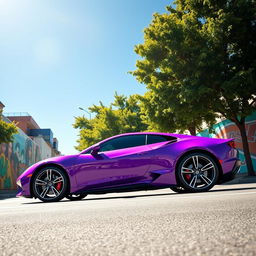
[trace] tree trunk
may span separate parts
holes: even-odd
[[[241,135],[243,147],[244,154],[246,162],[248,172],[248,176],[255,176],[254,170],[250,153],[248,141],[245,126],[245,120],[242,120],[244,121],[237,123],[236,121],[236,124],[238,127]]]
[[[188,129],[191,135],[195,136],[196,134],[196,127],[189,127]]]

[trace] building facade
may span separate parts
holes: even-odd
[[[242,165],[240,169],[240,173],[246,173],[247,171],[244,155],[243,150],[242,140],[239,129],[237,127],[234,123],[229,120],[225,120],[216,124],[211,128],[213,128],[213,132],[211,132],[207,129],[197,135],[205,137],[220,138],[234,138],[236,146],[239,152],[239,157],[242,161]],[[253,162],[254,170],[256,170],[256,112],[254,112],[254,113],[246,118],[246,131],[250,150],[252,161]]]
[[[4,143],[0,144],[0,189],[16,189],[16,180],[19,175],[31,165],[41,160],[51,157],[59,155],[57,139],[53,137],[53,132],[49,129],[41,129],[32,117],[27,113],[15,113],[7,114],[3,116],[4,121],[8,122],[15,121],[18,128],[18,133],[14,135],[13,142],[6,144]]]

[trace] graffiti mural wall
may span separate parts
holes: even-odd
[[[42,147],[42,145],[36,143],[29,137],[23,132],[19,128],[19,133],[14,136],[13,143],[5,144],[0,144],[0,189],[16,189],[16,178],[28,167],[34,163],[44,159],[41,151],[47,151],[51,150],[47,144]]]
[[[245,173],[248,171],[247,170],[244,157],[243,149],[241,136],[239,130],[234,123],[229,120],[225,120],[219,123],[218,123],[213,126],[214,133],[209,133],[208,129],[198,134],[200,136],[218,138],[234,138],[236,145],[236,147],[239,151],[239,158],[242,160],[243,164],[240,170],[240,173]],[[246,120],[246,128],[247,136],[249,144],[251,156],[253,162],[254,170],[256,170],[256,113],[255,111],[252,115],[247,117]]]

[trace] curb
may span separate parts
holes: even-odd
[[[243,184],[256,183],[256,176],[253,176],[241,175],[242,174],[238,175],[235,177],[236,178],[232,180],[222,184],[220,185],[226,185],[239,184]]]
[[[3,199],[11,198],[15,198],[17,193],[17,191],[15,190],[0,190],[0,200]]]

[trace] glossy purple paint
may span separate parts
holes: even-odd
[[[116,188],[124,186],[128,186],[132,187],[141,184],[149,184],[155,188],[169,187],[177,185],[175,170],[178,160],[186,153],[195,150],[202,150],[209,152],[221,165],[222,173],[225,174],[231,172],[237,160],[237,151],[226,143],[231,140],[209,138],[177,134],[159,133],[146,133],[131,133],[119,135],[109,138],[94,145],[75,155],[63,156],[48,159],[37,163],[27,169],[17,180],[21,182],[22,188],[19,188],[18,196],[32,197],[30,186],[31,180],[35,171],[47,165],[53,165],[58,166],[65,170],[69,178],[70,184],[70,193],[78,193],[82,191],[90,193],[91,191],[109,188]],[[163,142],[122,149],[102,152],[95,155],[89,154],[92,148],[109,140],[123,136],[131,136],[136,134],[158,135],[171,136],[178,139],[175,143]]]

